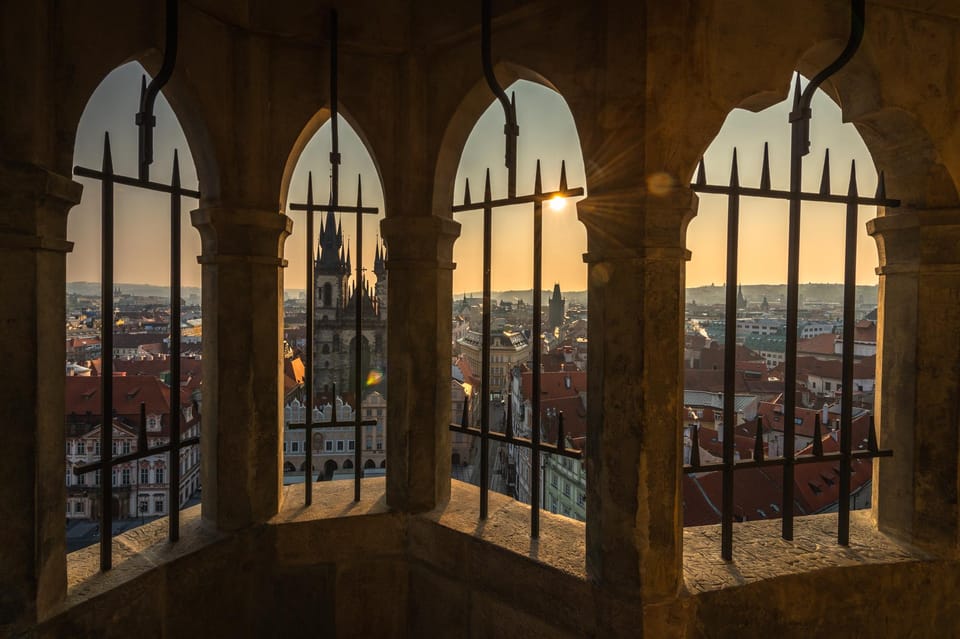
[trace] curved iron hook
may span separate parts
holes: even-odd
[[[799,132],[802,154],[806,155],[809,151],[809,123],[811,116],[810,106],[813,95],[823,82],[845,66],[857,51],[863,39],[865,28],[865,0],[851,0],[851,19],[850,34],[844,49],[834,61],[814,76],[802,92],[796,91],[794,99],[794,109],[790,115],[790,122],[799,122],[800,128]]]
[[[482,0],[482,16],[481,47],[483,71],[487,84],[501,104],[505,117],[504,133],[506,137],[505,164],[508,170],[508,197],[514,197],[516,193],[516,178],[517,138],[519,134],[519,128],[517,123],[515,103],[508,98],[504,89],[499,83],[494,72],[491,55],[491,27],[492,15],[491,0]]]
[[[153,129],[156,124],[156,119],[153,113],[157,95],[169,80],[173,72],[177,56],[178,36],[178,0],[166,0],[166,28],[164,54],[161,69],[146,88],[141,87],[140,110],[136,116],[135,121],[139,129],[139,176],[141,180],[149,180],[149,168],[153,161]]]

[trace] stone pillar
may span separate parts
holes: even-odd
[[[66,587],[65,544],[65,437],[64,433],[65,257],[72,246],[66,239],[67,211],[80,200],[81,185],[36,165],[0,162],[0,309],[3,362],[0,384],[0,401],[6,412],[0,455],[0,555],[0,635],[15,634],[36,622],[62,601]]]
[[[875,407],[880,446],[894,450],[893,458],[877,460],[874,466],[874,511],[878,526],[937,553],[956,557],[960,548],[960,509],[958,505],[958,481],[960,477],[960,406],[956,397],[960,386],[960,266],[960,209],[898,210],[868,223],[868,229],[877,241],[880,260],[878,367]]]
[[[388,356],[387,503],[394,509],[409,512],[430,510],[449,501],[451,462],[449,425],[451,420],[451,340],[453,244],[459,233],[459,224],[453,220],[434,217],[390,217],[381,222],[381,231],[389,247],[389,258],[387,262],[390,317],[388,324]]]
[[[681,434],[683,357],[683,316],[685,263],[689,254],[684,247],[685,228],[695,206],[695,198],[689,189],[673,189],[664,196],[591,193],[589,198],[579,203],[580,218],[588,228],[589,301],[588,438],[586,543],[588,572],[603,588],[629,598],[641,597],[646,604],[676,596],[682,578]]]
[[[202,446],[203,516],[225,530],[237,529],[270,519],[280,507],[282,476],[282,453],[281,432],[283,415],[282,348],[283,243],[292,230],[292,220],[276,211],[208,206],[192,211],[192,222],[202,237],[203,333]]]

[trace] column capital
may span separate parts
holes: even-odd
[[[932,208],[928,209],[898,209],[893,213],[886,213],[867,222],[867,231],[877,242],[879,258],[878,275],[909,273],[943,272],[960,273],[960,208]]]
[[[286,260],[282,258],[284,241],[292,233],[293,221],[287,216],[272,210],[219,206],[197,208],[191,212],[191,221],[201,235],[203,253],[198,260],[201,264],[221,264],[234,262],[257,263],[286,266]]]
[[[0,192],[3,196],[0,200],[0,250],[50,251],[64,253],[71,251],[73,243],[66,241],[66,221],[69,210],[80,201],[83,186],[66,176],[58,174],[38,165],[0,160]]]
[[[388,269],[412,269],[435,268],[452,270],[456,267],[452,260],[453,245],[460,233],[460,224],[452,219],[433,216],[398,216],[387,218],[381,221],[381,232],[389,247]]]
[[[587,263],[641,260],[690,260],[690,254],[685,245],[686,227],[696,214],[699,199],[690,188],[672,186],[661,191],[650,187],[639,196],[635,194],[608,194],[592,192],[589,197],[577,203],[579,220],[587,227],[588,251],[583,257]]]

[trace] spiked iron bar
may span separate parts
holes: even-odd
[[[802,192],[802,159],[809,151],[810,102],[817,88],[852,58],[863,36],[865,7],[864,0],[852,0],[851,32],[846,46],[837,59],[814,77],[802,92],[798,74],[794,91],[794,103],[790,118],[792,132],[790,186],[788,191],[771,189],[768,146],[764,144],[763,161],[759,189],[740,185],[737,167],[737,154],[734,148],[730,182],[725,186],[707,184],[705,163],[701,159],[692,189],[699,193],[723,194],[728,197],[726,308],[726,337],[724,347],[723,460],[721,464],[700,464],[697,429],[694,425],[690,464],[683,467],[686,474],[719,470],[723,473],[721,534],[721,555],[726,560],[732,560],[732,526],[734,509],[733,472],[744,468],[779,467],[783,469],[781,514],[783,539],[793,539],[794,499],[794,466],[800,464],[840,461],[838,544],[849,544],[850,477],[852,460],[893,456],[892,450],[879,450],[871,417],[868,450],[851,452],[852,422],[857,210],[859,206],[898,207],[900,202],[886,197],[883,172],[879,176],[875,197],[862,197],[857,192],[855,165],[851,165],[849,190],[844,196],[831,194],[829,150],[825,155],[820,187],[817,193]],[[762,423],[758,419],[754,459],[734,462],[735,397],[736,301],[739,204],[741,196],[789,201],[788,273],[785,366],[783,457],[763,459]],[[795,457],[795,437],[800,227],[801,205],[803,201],[842,204],[846,207],[840,438],[840,452],[823,454],[819,416],[815,419],[813,454]]]

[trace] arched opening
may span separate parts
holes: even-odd
[[[687,245],[693,256],[687,266],[684,365],[683,464],[693,465],[722,460],[724,444],[724,380],[732,376],[735,389],[734,460],[753,460],[761,448],[764,458],[783,457],[788,441],[784,394],[787,389],[788,202],[741,196],[739,206],[737,280],[734,284],[736,326],[727,326],[727,249],[728,197],[700,192],[698,214],[687,230]],[[794,455],[812,455],[814,450],[838,450],[842,365],[845,205],[804,201],[800,218]],[[703,157],[709,185],[730,184],[735,146],[739,185],[754,188],[765,179],[774,190],[790,190],[790,114],[794,90],[792,81],[790,95],[782,102],[756,113],[733,109]],[[846,194],[855,160],[857,192],[873,195],[878,179],[871,154],[854,125],[844,123],[840,107],[822,90],[813,96],[810,153],[804,158],[802,188],[804,192]],[[876,215],[876,208],[860,206],[857,212],[854,378],[852,432],[858,449],[866,446],[874,404],[874,382],[876,375],[878,286],[876,245],[866,232],[867,221]],[[785,475],[780,467],[746,468],[733,473],[734,513],[738,521],[782,518]],[[840,497],[837,475],[829,462],[794,466],[794,516],[837,510]],[[722,506],[721,473],[689,472],[683,477],[684,525],[719,523]],[[851,508],[869,507],[873,473],[869,458],[852,461]],[[735,339],[735,372],[726,371],[724,345]],[[764,142],[769,143],[768,170],[764,169]]]
[[[296,472],[296,468],[294,464],[288,461],[284,461],[284,471],[285,473],[289,473]]]
[[[80,451],[80,442],[103,422],[99,399],[90,400],[112,367],[114,426],[134,430],[141,424],[139,402],[143,400],[148,418],[144,425],[153,438],[171,409],[166,397],[172,387],[179,390],[180,426],[185,435],[192,418],[191,390],[199,391],[202,336],[200,238],[190,223],[189,211],[197,205],[193,198],[180,197],[179,240],[180,323],[177,328],[170,326],[172,276],[171,195],[139,186],[113,184],[113,316],[104,319],[101,292],[102,256],[101,181],[77,175],[76,179],[84,185],[83,198],[68,216],[67,235],[74,246],[66,261],[67,325],[67,359],[76,366],[90,370],[84,377],[67,377],[65,391],[68,450]],[[151,81],[140,62],[128,62],[108,73],[90,96],[77,122],[73,165],[99,171],[104,164],[107,132],[113,174],[135,178],[138,174],[138,130],[134,121],[139,108],[141,81]],[[198,147],[192,148],[165,93],[186,88],[174,82],[158,94],[153,113],[156,120],[150,180],[171,185],[175,170],[182,187],[192,191],[198,189],[198,170],[193,159],[201,157],[208,177],[217,174],[203,136]],[[141,466],[123,472],[122,486],[148,484],[166,489],[171,474]],[[118,527],[129,528],[143,523],[138,516],[143,500],[131,497],[137,505],[124,509],[121,497],[113,496],[112,515]],[[199,473],[200,456],[185,448],[181,453],[180,476],[186,482]],[[114,338],[112,352],[105,352],[99,331],[105,322]],[[113,457],[134,452],[130,442],[114,439]],[[174,343],[179,344],[179,379],[173,376]],[[195,114],[185,113],[195,135],[201,128]],[[73,550],[94,540],[71,540],[67,547]],[[178,328],[180,336],[173,344],[171,337]],[[94,484],[88,472],[84,485]],[[135,395],[141,399],[125,400]]]
[[[381,469],[385,469],[386,467],[386,460],[382,460],[384,461],[381,461],[380,466]]]
[[[307,467],[307,462],[305,461],[303,462],[302,462],[299,468],[300,472],[302,472],[306,471]]]
[[[526,205],[497,208],[492,212],[491,246],[489,361],[483,361],[483,213],[470,211],[454,214],[462,232],[454,247],[452,346],[454,357],[451,404],[463,406],[463,387],[472,387],[468,421],[478,427],[483,416],[482,402],[488,402],[490,430],[529,437],[534,424],[531,395],[534,351],[540,351],[542,389],[540,435],[543,442],[557,442],[562,412],[565,448],[575,449],[586,433],[587,269],[580,256],[586,251],[586,231],[578,219],[574,199],[555,199],[543,205],[541,290],[537,292],[542,309],[540,332],[534,335],[533,247],[534,243],[533,206]],[[518,123],[517,194],[533,193],[538,159],[543,192],[559,189],[562,162],[565,166],[564,178],[569,188],[585,186],[585,172],[575,121],[562,96],[544,84],[520,79],[507,88],[507,94],[515,97]],[[504,168],[504,113],[485,87],[485,107],[464,142],[448,207],[465,201],[467,179],[472,203],[484,198],[486,174],[489,167],[491,197],[507,197],[507,172]],[[493,441],[488,444],[491,488],[530,504],[533,473],[547,473],[534,467],[530,448]],[[540,460],[544,468],[558,467],[566,481],[542,487],[542,508],[554,500],[560,514],[585,519],[585,506],[574,496],[585,493],[584,473],[579,472],[582,459],[544,453]],[[452,477],[479,484],[483,446],[471,436],[457,433],[451,438]],[[482,395],[483,368],[489,368],[489,396]],[[438,169],[437,193],[445,193],[444,170]],[[460,135],[461,124],[455,120],[446,135]],[[471,94],[462,109],[476,108]],[[461,464],[469,464],[475,472],[462,473]]]
[[[376,464],[372,459],[368,459],[364,464],[364,469],[372,469],[376,468]]]
[[[332,480],[334,474],[338,469],[338,465],[336,461],[330,459],[325,462],[324,467],[324,475],[326,480]]]
[[[379,172],[372,154],[356,124],[341,112],[338,125],[339,151],[342,161],[339,168],[338,205],[355,206],[358,195],[358,177],[362,184],[362,202],[364,206],[377,208],[377,215],[363,214],[362,256],[358,251],[357,217],[355,213],[321,211],[313,213],[314,235],[307,241],[307,212],[290,207],[306,204],[310,187],[313,201],[317,205],[330,203],[333,188],[329,160],[332,144],[332,124],[327,110],[321,110],[306,126],[288,160],[280,202],[294,222],[293,234],[286,243],[284,334],[291,343],[297,342],[292,356],[307,367],[308,349],[312,349],[313,386],[317,405],[331,399],[327,396],[335,387],[337,395],[347,403],[366,397],[386,368],[386,350],[372,354],[368,341],[375,337],[386,343],[387,274],[385,267],[385,247],[379,236],[379,222],[384,216],[384,196]],[[307,299],[307,243],[313,249],[313,325],[308,325]],[[355,354],[358,300],[363,324],[362,353],[359,364],[362,373],[360,390],[356,388],[357,358]],[[360,265],[364,268],[363,285],[358,285],[357,269]],[[335,465],[326,473],[330,478],[336,469]]]
[[[343,465],[343,469],[352,469],[354,466],[352,460],[348,459],[344,461]]]

